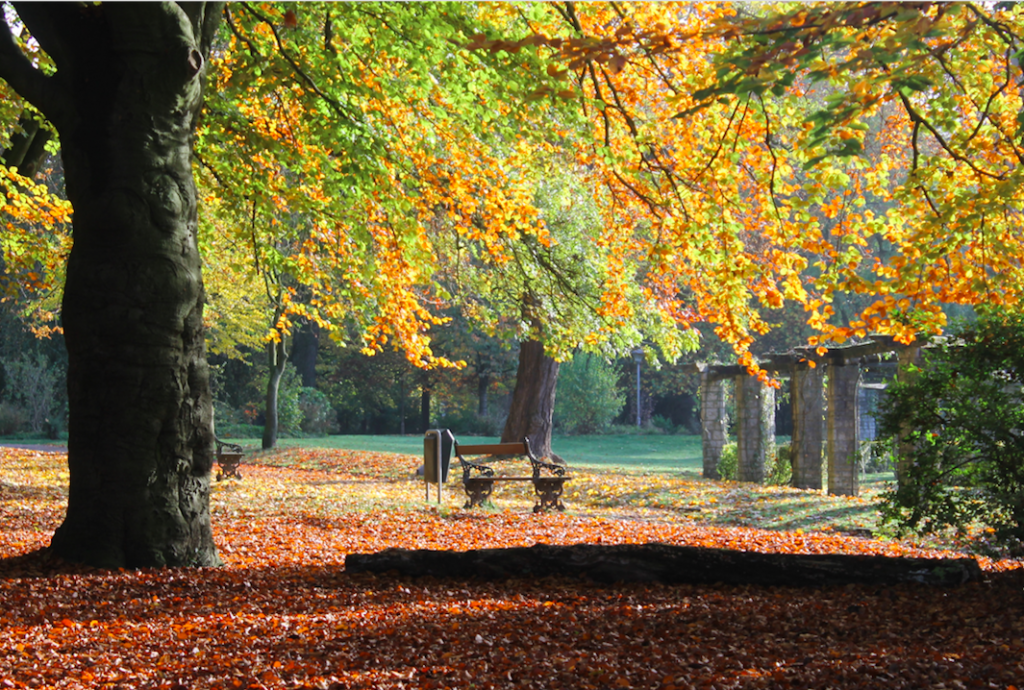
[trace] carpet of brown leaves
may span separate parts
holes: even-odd
[[[467,512],[453,483],[439,505],[413,476],[417,458],[345,451],[288,451],[243,467],[244,480],[217,483],[212,500],[214,529],[225,568],[107,572],[59,563],[43,549],[63,515],[67,478],[63,454],[0,449],[0,688],[686,688],[1014,688],[1024,685],[1024,570],[1020,563],[984,561],[986,580],[950,590],[909,586],[806,589],[708,586],[603,586],[571,581],[455,582],[348,574],[344,555],[393,547],[453,549],[578,542],[661,542],[767,551],[939,555],[906,543],[857,538],[833,531],[783,531],[711,524],[695,507],[729,495],[734,486],[682,478],[581,475],[567,514],[533,515],[526,491],[499,488],[495,510]]]

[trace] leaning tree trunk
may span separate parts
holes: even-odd
[[[520,344],[518,369],[510,409],[501,438],[502,442],[521,442],[524,436],[529,438],[532,450],[539,457],[552,457],[551,444],[552,422],[559,363],[545,354],[543,345],[540,341],[530,340]]]
[[[210,527],[209,474],[214,458],[213,418],[202,321],[204,295],[197,244],[196,192],[191,169],[191,139],[201,102],[206,53],[221,8],[170,3],[16,4],[19,16],[57,65],[56,75],[47,78],[12,52],[6,36],[0,35],[0,75],[54,122],[61,139],[68,197],[74,207],[73,246],[68,263],[62,315],[68,357],[70,483],[66,518],[53,536],[52,547],[63,558],[105,567],[219,564]]]

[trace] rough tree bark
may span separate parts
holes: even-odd
[[[209,516],[209,473],[214,457],[212,409],[202,323],[204,294],[196,238],[196,195],[191,166],[191,140],[202,97],[206,58],[221,11],[220,3],[156,3],[53,4],[15,3],[17,14],[57,66],[54,75],[44,76],[18,48],[7,25],[0,26],[0,76],[53,123],[60,136],[68,196],[74,208],[73,247],[68,264],[62,315],[68,356],[70,486],[66,517],[52,538],[52,549],[66,559],[107,567],[218,564]]]
[[[520,344],[519,361],[510,410],[501,437],[501,442],[521,442],[524,436],[530,438],[531,448],[538,457],[554,457],[551,448],[552,422],[559,363],[545,354],[543,344],[535,339]]]

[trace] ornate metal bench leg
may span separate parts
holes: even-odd
[[[243,456],[242,452],[223,452],[219,451],[216,457],[219,468],[217,475],[217,481],[230,478],[243,479],[239,469]]]
[[[544,512],[550,509],[556,509],[563,512],[565,508],[560,499],[563,492],[564,483],[565,479],[561,477],[543,477],[533,479],[535,491],[538,498],[538,503],[534,506],[533,513]]]
[[[493,490],[493,480],[486,478],[480,478],[478,477],[465,480],[464,485],[465,491],[469,500],[464,506],[465,509],[469,509],[475,506],[482,506],[483,502],[488,500]]]

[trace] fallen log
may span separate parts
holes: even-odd
[[[764,553],[651,543],[619,545],[576,544],[455,551],[391,549],[371,554],[349,554],[346,559],[346,571],[351,572],[397,573],[408,576],[428,576],[451,579],[472,579],[540,578],[550,576],[582,578],[601,583],[628,582],[654,582],[670,584],[748,584],[770,586],[830,586],[852,584],[887,585],[910,583],[949,586],[981,579],[982,571],[974,558],[907,558],[869,555]]]

